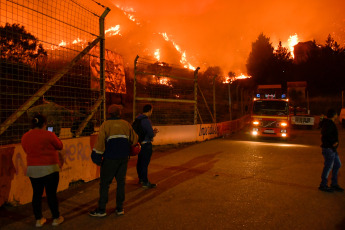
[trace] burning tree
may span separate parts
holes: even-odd
[[[38,43],[38,39],[34,36],[25,30],[24,26],[20,26],[19,24],[12,24],[11,26],[8,22],[5,26],[0,26],[0,59],[6,59],[11,62],[24,63],[34,65],[41,59],[46,59],[47,53],[44,49],[42,45]]]

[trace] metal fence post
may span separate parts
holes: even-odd
[[[232,110],[231,106],[232,108],[231,101],[231,81],[230,79],[228,86],[229,101],[229,108],[230,122],[232,119]]]
[[[101,16],[99,20],[100,27],[100,39],[101,37],[100,44],[100,93],[103,101],[102,102],[100,107],[101,115],[101,122],[105,121],[106,117],[106,99],[105,94],[106,96],[105,81],[105,35],[104,20],[106,16],[110,11],[111,10],[107,7]]]
[[[198,108],[197,110],[197,96],[198,82],[197,84],[198,70],[201,68],[199,67],[198,66],[194,72],[194,98],[195,102],[194,107],[194,123],[196,126],[197,122],[197,114],[198,116],[197,112]]]
[[[134,62],[134,73],[133,88],[133,121],[135,120],[136,114],[136,77],[137,63],[139,56],[137,55]]]
[[[214,119],[214,123],[216,123],[216,100],[215,85],[215,79],[217,76],[216,74],[213,78],[213,105]]]

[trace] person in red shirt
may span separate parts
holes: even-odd
[[[46,130],[47,126],[47,122],[46,117],[40,114],[36,114],[32,120],[32,124],[33,128],[24,134],[21,140],[22,147],[27,156],[27,171],[26,175],[30,178],[33,190],[32,206],[36,221],[36,227],[42,227],[46,220],[42,215],[42,195],[45,188],[49,207],[51,211],[53,219],[52,225],[56,226],[62,223],[64,219],[59,212],[58,202],[56,194],[59,181],[59,172],[63,162],[62,162],[59,151],[63,149],[63,145],[60,139],[52,132]]]

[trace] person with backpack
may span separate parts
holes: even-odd
[[[141,150],[139,154],[138,153],[138,158],[136,167],[139,180],[139,184],[141,184],[143,188],[154,188],[158,185],[151,183],[148,179],[148,167],[151,159],[152,153],[152,143],[154,136],[158,133],[158,129],[153,129],[151,121],[149,118],[152,114],[153,108],[151,104],[146,104],[143,108],[143,113],[138,115],[133,124],[133,128],[137,133],[139,137],[139,141],[141,145]]]
[[[115,211],[117,215],[124,215],[123,205],[125,198],[125,184],[128,162],[131,146],[137,144],[138,140],[138,136],[134,131],[130,123],[120,118],[122,114],[123,107],[120,105],[112,104],[108,109],[108,113],[111,117],[103,122],[99,130],[98,138],[91,154],[92,161],[96,164],[101,166],[100,171],[100,191],[99,189],[100,197],[98,203],[98,207],[94,211],[90,211],[88,215],[95,217],[103,217],[107,215],[106,210],[106,205],[108,201],[108,197],[109,187],[114,177],[115,177],[117,183],[116,196],[116,209]]]

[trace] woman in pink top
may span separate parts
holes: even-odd
[[[47,131],[46,126],[47,122],[45,116],[38,114],[33,117],[32,122],[33,128],[24,134],[21,141],[23,149],[27,155],[27,175],[30,179],[33,190],[33,195],[32,202],[33,210],[36,220],[36,227],[42,227],[46,220],[42,215],[42,195],[45,188],[49,207],[51,211],[53,219],[52,225],[56,226],[62,223],[64,219],[59,212],[58,202],[56,194],[59,181],[59,176],[60,166],[62,163],[59,159],[59,150],[62,150],[63,145],[60,139],[52,132]]]

